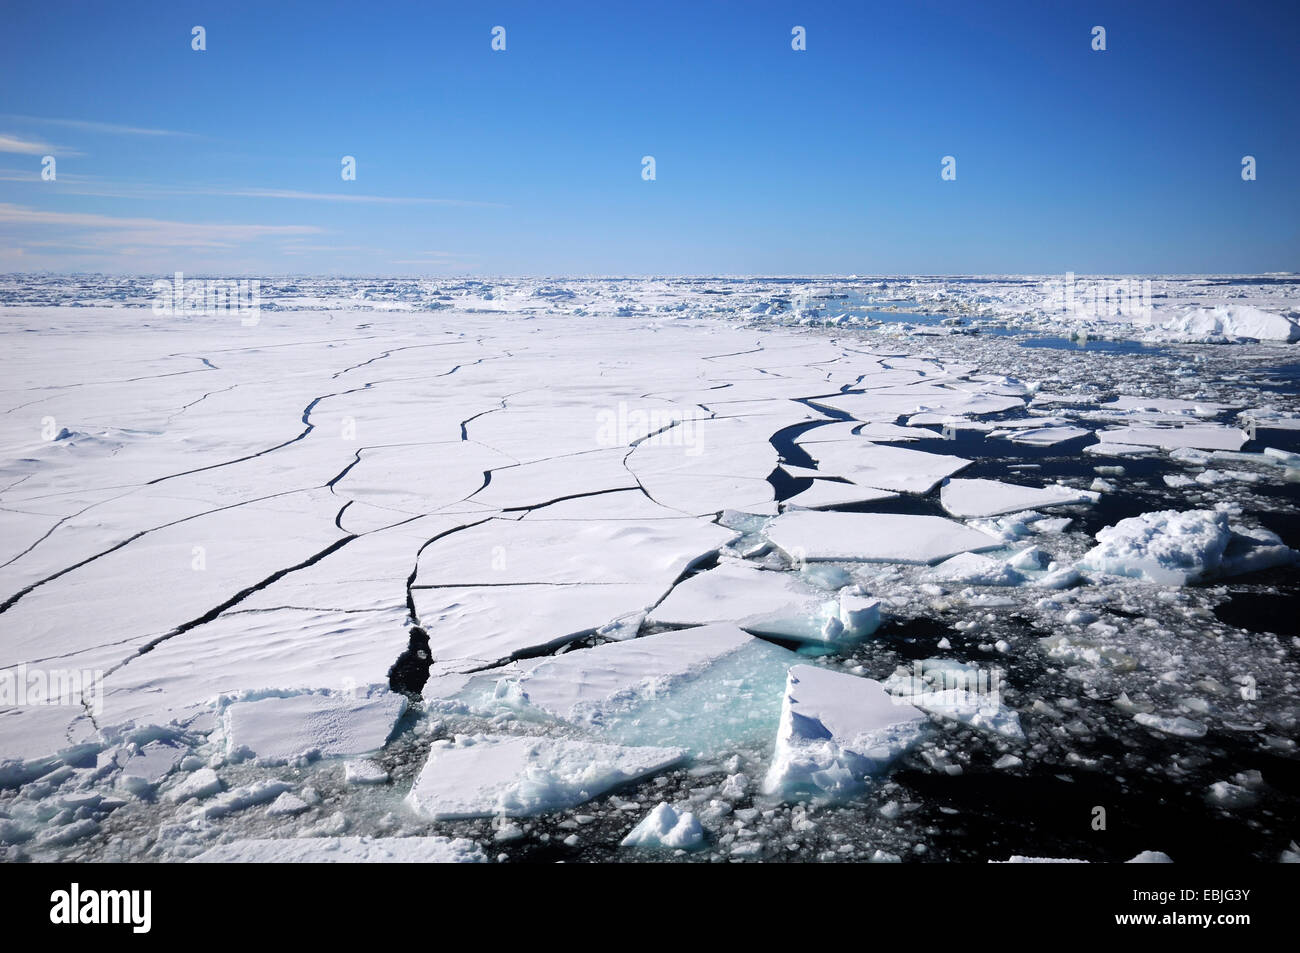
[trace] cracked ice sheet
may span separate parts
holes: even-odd
[[[910,386],[881,388],[860,394],[845,394],[816,399],[814,403],[838,410],[864,422],[895,422],[899,416],[916,414],[945,415],[991,414],[1024,407],[1023,398],[1007,395],[979,395],[939,385],[923,383]],[[869,377],[863,386],[869,386],[872,381]]]
[[[334,507],[325,489],[218,512],[150,534],[31,590],[0,616],[0,667],[31,659],[70,654],[94,645],[164,634],[199,617],[280,570],[304,562],[344,536],[333,526]],[[68,605],[95,606],[93,625],[70,626],[65,613]]]
[[[737,534],[704,519],[684,517],[672,520],[635,521],[614,519],[570,520],[493,520],[447,535],[427,547],[420,559],[415,586],[534,584],[561,583],[594,585],[608,583],[657,585],[663,591],[688,567],[735,538]]]
[[[952,520],[925,515],[829,512],[802,510],[784,513],[766,525],[762,533],[775,545],[792,558],[814,561],[851,561],[932,564],[961,552],[976,552],[998,548],[1001,544],[984,533]]]
[[[222,696],[241,697],[327,690],[344,693],[386,683],[388,670],[410,642],[404,625],[405,606],[382,611],[342,612],[283,609],[226,614],[166,642],[104,678],[105,701],[100,725],[186,723],[206,712],[213,711]]]
[[[686,755],[679,748],[631,747],[592,742],[536,737],[485,735],[461,738],[459,742],[436,741],[405,802],[420,815],[433,820],[499,816],[527,816],[579,806],[607,791],[675,765]]]
[[[412,590],[417,614],[430,636],[430,651],[440,666],[450,670],[467,670],[509,659],[527,651],[553,648],[591,633],[621,618],[638,615],[660,598],[671,581],[661,585],[640,583],[568,584],[510,584],[498,586],[464,586]]]
[[[196,863],[485,863],[488,858],[477,844],[467,839],[430,836],[389,838],[360,837],[271,838],[238,840],[212,847],[189,862]]]
[[[1039,508],[1080,503],[1095,503],[1101,495],[1095,491],[1078,490],[1062,485],[1050,485],[1043,487],[1031,487],[984,479],[953,479],[946,482],[940,490],[941,505],[949,514],[961,518],[990,517]]]

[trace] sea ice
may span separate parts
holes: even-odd
[[[704,831],[692,812],[677,810],[666,802],[661,802],[654,810],[639,822],[620,844],[624,847],[690,849],[703,845]]]
[[[477,844],[465,838],[451,838],[440,836],[391,838],[352,837],[273,838],[238,840],[211,848],[193,859],[193,863],[445,863],[486,862],[488,858]]]
[[[1079,490],[1058,484],[1041,487],[1031,487],[984,479],[949,479],[940,489],[941,504],[951,515],[963,518],[996,516],[1030,509],[1078,503],[1093,503],[1099,499],[1099,494],[1093,491]]]
[[[346,695],[304,694],[239,702],[229,705],[224,714],[227,748],[231,752],[247,752],[264,764],[281,764],[310,753],[325,757],[362,755],[382,748],[408,704],[405,696],[382,689],[369,696],[353,698]]]
[[[1166,510],[1125,519],[1096,533],[1098,543],[1075,564],[1080,569],[1113,575],[1141,578],[1161,585],[1179,586],[1217,576],[1232,575],[1292,562],[1297,555],[1267,530],[1234,531],[1225,513],[1209,510],[1176,511]]]
[[[894,699],[879,682],[807,665],[792,666],[788,676],[774,754],[764,786],[767,793],[779,793],[788,798],[813,797],[840,798],[860,791],[866,778],[882,771],[918,738],[926,717],[919,709]]]
[[[824,512],[808,510],[788,512],[771,521],[763,531],[769,540],[796,561],[861,561],[930,564],[961,552],[995,549],[999,545],[986,534],[951,520],[929,515]]]
[[[408,806],[432,820],[500,816],[526,816],[574,807],[607,791],[677,764],[686,753],[678,748],[633,747],[551,738],[493,735],[462,738],[459,743],[435,743],[408,796]]]

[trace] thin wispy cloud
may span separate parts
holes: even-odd
[[[74,177],[60,175],[60,194],[94,197],[134,199],[156,199],[186,196],[203,196],[405,206],[409,205],[481,208],[510,208],[506,204],[486,201],[422,196],[386,196],[370,194],[334,193],[258,187],[210,186],[174,186],[104,181],[100,184],[90,177]],[[32,172],[0,168],[0,181],[29,182],[42,182],[38,170]],[[71,188],[65,186],[64,181],[73,184]]]
[[[106,134],[140,136],[202,138],[193,133],[171,130],[141,127],[89,120],[36,117],[14,114],[0,114],[0,118],[13,121],[50,125]]]
[[[64,212],[35,209],[8,203],[0,203],[0,223],[22,226],[55,226],[113,231],[110,236],[90,239],[97,244],[108,242],[139,245],[178,245],[192,247],[225,247],[262,238],[317,234],[326,230],[316,226],[303,225],[228,224],[224,223],[190,223],[138,217],[119,217],[94,213]]]
[[[81,153],[54,146],[44,141],[23,138],[16,135],[5,133],[0,133],[0,153],[5,153],[31,155],[43,155],[52,154],[66,156],[71,155],[75,156]]]

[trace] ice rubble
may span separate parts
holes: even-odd
[[[1096,532],[1098,543],[1076,563],[1077,568],[1087,571],[1142,579],[1165,586],[1180,586],[1220,576],[1229,576],[1292,563],[1298,555],[1268,530],[1230,526],[1227,513],[1213,510],[1172,511],[1165,510],[1128,518]]]
[[[525,816],[577,806],[611,789],[672,766],[682,760],[686,753],[680,748],[633,747],[560,739],[507,735],[484,735],[463,738],[456,742],[436,742],[406,799],[409,807],[430,820],[498,816]]]
[[[917,740],[926,717],[920,710],[891,696],[879,682],[808,665],[795,665],[789,671],[774,753],[764,784],[765,791],[787,797],[843,798],[859,792],[866,778],[878,774]]]
[[[486,862],[488,858],[477,844],[465,838],[451,838],[442,836],[385,838],[352,836],[346,837],[273,838],[237,840],[211,848],[191,860],[192,863],[445,863]]]

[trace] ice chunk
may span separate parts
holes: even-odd
[[[1099,496],[1096,492],[1075,489],[1058,484],[1039,488],[1006,483],[987,479],[951,479],[943,485],[940,492],[941,504],[947,512],[958,517],[991,517],[1029,509],[1069,504],[1096,502]]]
[[[459,744],[435,744],[407,799],[408,805],[423,816],[433,820],[498,816],[525,816],[574,807],[614,788],[675,765],[686,753],[680,748],[633,747],[550,738],[490,735],[462,739]]]
[[[210,768],[200,768],[194,772],[168,791],[166,796],[169,801],[182,802],[192,799],[201,800],[219,792],[222,786],[217,774]]]
[[[1050,446],[1070,440],[1089,435],[1091,431],[1082,428],[1071,426],[1059,426],[1020,430],[1006,437],[1013,442],[1036,446]]]
[[[866,778],[882,771],[918,738],[926,717],[918,708],[896,701],[879,682],[807,665],[796,665],[789,670],[774,755],[765,783],[765,791],[789,797],[845,797],[861,790]]]
[[[263,764],[281,764],[312,753],[323,757],[362,755],[382,748],[407,705],[405,696],[381,689],[367,697],[351,697],[341,694],[305,694],[233,703],[225,710],[224,719],[228,752],[248,750]]]
[[[445,863],[486,862],[488,858],[477,844],[468,839],[430,836],[391,838],[369,837],[317,837],[278,839],[273,838],[240,840],[214,847],[194,858],[192,863]]]
[[[1098,545],[1088,551],[1076,565],[1085,570],[1143,579],[1163,585],[1179,586],[1217,576],[1232,575],[1291,562],[1296,556],[1273,534],[1261,530],[1234,532],[1225,513],[1212,510],[1159,511],[1125,519],[1096,533]]]
[[[779,693],[789,667],[798,657],[787,649],[749,636],[731,624],[717,624],[654,634],[626,642],[606,644],[523,665],[523,672],[491,681],[489,686],[472,683],[459,697],[478,707],[504,706],[519,712],[543,713],[598,731],[601,739],[628,745],[683,748],[700,757],[764,743],[775,729],[780,709]]]
[[[678,811],[666,802],[662,802],[638,824],[620,843],[625,847],[687,849],[698,847],[704,842],[704,832],[694,814],[688,811]]]
[[[930,564],[958,553],[997,548],[998,543],[984,533],[948,519],[927,515],[799,511],[782,514],[767,525],[763,532],[774,544],[797,561],[814,560],[870,561]]]

